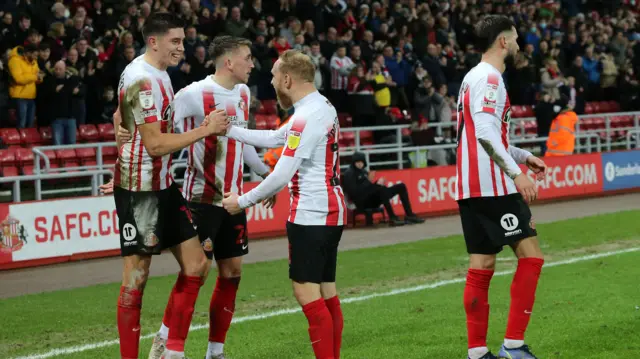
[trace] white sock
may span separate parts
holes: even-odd
[[[522,347],[524,344],[524,340],[518,340],[504,339],[504,346],[509,349],[513,349]]]
[[[223,353],[223,348],[224,344],[222,343],[213,342],[209,342],[207,352],[206,359],[211,359],[213,355],[218,355]]]
[[[168,338],[169,329],[163,322],[159,331],[160,337],[163,339],[167,340]]]
[[[469,359],[479,359],[483,356],[487,354],[490,350],[486,347],[475,347],[477,348],[472,348],[468,349],[468,355]]]

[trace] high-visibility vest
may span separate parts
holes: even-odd
[[[573,111],[566,111],[559,114],[553,121],[550,130],[547,142],[547,148],[545,156],[561,156],[573,154],[575,146],[575,135],[576,125],[578,121],[578,115]]]

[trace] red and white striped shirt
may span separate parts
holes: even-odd
[[[355,65],[351,59],[347,55],[340,59],[337,55],[333,55],[330,61],[331,75],[331,88],[335,90],[346,90],[348,85],[349,73]]]
[[[316,225],[337,226],[346,225],[346,210],[343,191],[340,185],[340,170],[338,141],[340,128],[336,110],[326,98],[316,91],[306,96],[294,104],[295,111],[288,123],[276,131],[262,131],[233,129],[226,135],[255,146],[276,147],[286,144],[280,163],[290,163],[286,166],[276,165],[274,172],[257,187],[240,198],[238,203],[243,207],[250,206],[280,190],[279,176],[289,171],[286,167],[297,166],[284,181],[289,181],[290,201],[290,209],[289,222],[302,225]]]
[[[224,193],[229,192],[242,193],[243,175],[244,166],[243,157],[244,144],[233,139],[221,136],[209,136],[193,144],[188,149],[188,165],[183,186],[183,195],[187,201],[221,206]],[[238,84],[231,91],[217,84],[210,75],[203,80],[190,84],[178,92],[174,101],[175,111],[174,121],[176,129],[185,132],[200,126],[206,115],[217,109],[225,109],[233,127],[246,128],[249,115],[249,88],[244,84]]]
[[[167,188],[174,182],[169,170],[171,163],[171,154],[158,157],[151,157],[146,150],[137,126],[160,122],[162,133],[173,133],[172,109],[173,91],[170,78],[166,71],[162,71],[147,63],[142,55],[133,60],[122,73],[119,84],[119,102],[122,119],[122,124],[132,135],[131,140],[124,142],[119,150],[118,160],[115,168],[114,185],[130,191],[159,191]]]
[[[515,183],[487,153],[479,141],[481,138],[490,142],[492,146],[501,158],[510,173],[516,174],[521,172],[514,157],[521,163],[526,160],[527,152],[510,146],[508,136],[511,117],[510,101],[500,71],[486,62],[482,62],[467,73],[461,86],[458,102],[457,127],[458,131],[456,200],[477,197],[487,197],[502,196],[518,192]]]

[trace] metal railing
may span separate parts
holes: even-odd
[[[107,169],[100,170],[89,170],[81,172],[54,173],[46,174],[41,173],[32,175],[20,176],[0,177],[0,183],[13,183],[13,189],[12,194],[13,202],[21,202],[21,182],[35,181],[38,182],[43,180],[62,179],[85,177],[91,177],[92,184],[90,188],[92,197],[98,195],[99,182],[103,180],[103,175],[108,175],[113,176],[113,172]],[[42,200],[42,191],[36,191],[35,200]],[[78,188],[74,188],[73,192],[78,192]]]
[[[640,129],[632,129],[627,132],[626,137],[627,148],[628,150],[632,149],[632,143],[633,145],[632,139],[633,135],[636,135],[636,139],[635,148],[640,148]]]
[[[424,146],[401,147],[392,149],[369,149],[341,151],[340,156],[345,157],[352,156],[356,151],[361,152],[365,155],[366,162],[370,168],[393,165],[396,164],[398,169],[404,169],[405,161],[403,155],[408,152],[413,152],[435,150],[444,150],[457,148],[457,144],[451,143],[449,144],[443,144]],[[590,139],[583,144],[576,143],[576,153],[588,153],[597,152],[601,152],[602,148],[602,143],[600,138],[597,134],[584,133],[575,136],[579,139]],[[548,137],[538,137],[536,138],[524,138],[509,140],[512,145],[522,144],[535,144],[547,141]],[[382,155],[385,154],[396,154],[396,159],[392,161],[371,161],[371,155]],[[347,162],[340,165],[341,169],[351,166]]]

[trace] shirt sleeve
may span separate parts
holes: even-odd
[[[507,175],[513,179],[522,172],[517,163],[504,146],[501,139],[500,132],[500,122],[496,117],[485,112],[479,112],[474,115],[473,120],[478,141],[489,156]]]
[[[182,88],[175,96],[173,100],[173,119],[174,129],[179,133],[183,133],[193,129],[194,124],[190,121],[190,117],[198,115],[194,109],[199,108],[194,101],[194,93],[193,86],[189,84],[189,86]]]
[[[238,198],[238,203],[241,208],[248,208],[265,199],[271,197],[281,190],[288,183],[299,168],[303,160],[299,158],[289,157],[282,157],[277,163],[272,173],[256,187]]]
[[[130,108],[131,108],[136,125],[142,125],[156,122],[160,120],[160,111],[158,107],[159,104],[155,104],[155,91],[151,79],[147,78],[139,78],[131,83],[126,90],[125,100]]]
[[[511,156],[518,164],[522,164],[526,163],[527,158],[533,154],[528,151],[517,147],[511,146],[508,147],[508,151]]]
[[[277,130],[253,130],[245,129],[234,126],[233,125],[225,137],[231,138],[246,144],[262,148],[275,148],[283,146],[285,142],[286,132],[288,127],[286,125]]]
[[[260,159],[254,147],[250,145],[245,145],[243,155],[244,160],[247,165],[256,173],[261,176],[270,173],[270,168],[265,165]]]
[[[322,130],[317,121],[310,122],[309,124],[305,118],[295,115],[291,118],[292,124],[287,136],[286,146],[283,152],[283,157],[292,157],[305,159],[309,159],[318,145],[326,134]]]
[[[506,90],[498,74],[492,73],[485,78],[479,81],[473,88],[471,101],[473,114],[482,113],[487,113],[499,117],[504,111],[506,100]]]

